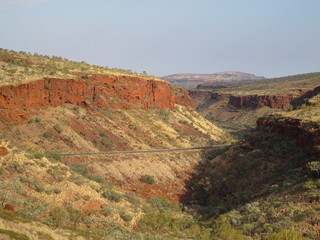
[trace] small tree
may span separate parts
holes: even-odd
[[[51,210],[50,218],[52,222],[53,228],[54,229],[58,228],[59,227],[64,226],[68,219],[68,214],[64,207],[56,207]]]
[[[69,218],[70,220],[73,224],[73,229],[75,230],[78,224],[83,218],[83,214],[81,210],[75,209],[72,207],[68,208],[67,210],[69,214]]]

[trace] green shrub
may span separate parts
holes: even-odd
[[[86,166],[82,164],[73,164],[71,167],[72,170],[82,175],[86,175],[88,174],[88,170]]]
[[[112,209],[109,208],[105,205],[102,206],[101,214],[107,217],[108,216],[112,214],[113,213]]]
[[[112,142],[109,138],[108,136],[104,136],[101,140],[101,142],[104,146],[108,146],[112,144]]]
[[[168,213],[160,212],[153,212],[155,213],[150,213],[146,214],[139,220],[138,225],[139,230],[143,232],[160,232],[158,233],[164,232],[169,230],[173,219]]]
[[[60,165],[54,165],[56,166],[51,166],[48,170],[47,168],[47,173],[48,173],[54,177],[54,178],[60,182],[64,180],[65,178],[66,173],[66,169],[63,169],[65,168],[58,166]]]
[[[45,154],[38,152],[33,153],[32,156],[31,154],[32,158],[40,159],[45,156],[43,155]]]
[[[306,239],[302,237],[302,235],[296,232],[294,232],[287,230],[283,229],[285,230],[278,231],[280,232],[275,233],[268,237],[268,240],[306,240]]]
[[[0,174],[1,176],[4,172],[4,169],[2,168],[0,168]]]
[[[94,181],[98,183],[104,183],[105,181],[104,177],[99,175],[91,174],[87,174],[87,178]]]
[[[151,175],[143,175],[140,179],[141,181],[149,184],[154,184],[155,182],[155,177]]]
[[[15,161],[11,161],[13,162],[9,162],[8,165],[9,168],[15,170],[20,173],[26,172],[24,171],[26,170],[24,166],[23,166],[19,163]]]
[[[57,152],[49,152],[46,154],[46,158],[47,157],[49,161],[54,162],[60,162],[61,160],[61,154]]]
[[[54,188],[53,191],[53,193],[58,194],[62,192],[62,190],[58,188]]]
[[[110,112],[109,112],[105,110],[101,111],[101,113],[106,117],[110,119],[111,119],[112,116],[111,116]]]
[[[45,84],[45,89],[50,89],[51,87],[52,86],[48,83]]]
[[[29,179],[25,177],[21,177],[20,180],[23,182],[28,183],[29,187],[37,191],[38,192],[43,192],[45,191],[45,187],[42,185],[38,179]]]
[[[58,125],[53,126],[54,129],[59,133],[61,133],[63,131],[62,127],[57,124]]]
[[[212,235],[213,233],[213,239],[216,240],[243,240],[247,239],[242,233],[241,231],[234,228],[232,226],[225,215],[220,215],[214,222],[212,228],[213,230]]]
[[[37,117],[33,120],[37,123],[40,123],[41,122],[41,118]]]
[[[132,221],[133,217],[131,215],[124,213],[126,212],[122,212],[119,214],[121,218],[122,219],[126,222],[128,222]]]
[[[61,227],[65,225],[68,219],[68,214],[66,210],[62,207],[56,207],[52,209],[51,212],[49,219],[50,224],[51,222],[51,226],[55,229],[59,227]]]
[[[120,194],[112,190],[107,190],[109,191],[106,191],[102,194],[103,196],[104,197],[111,201],[118,202],[120,201],[123,196],[121,195],[123,194]]]
[[[50,131],[46,131],[45,134],[44,132],[42,136],[45,138],[52,138],[53,137],[53,133]]]

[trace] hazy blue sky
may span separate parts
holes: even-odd
[[[124,68],[139,72],[146,71],[150,74],[159,76],[177,73],[212,73],[229,70],[237,70],[268,77],[290,75],[300,73],[320,71],[320,0],[0,0],[0,48],[57,56],[104,66]]]

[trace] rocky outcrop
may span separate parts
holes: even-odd
[[[100,108],[129,108],[139,106],[146,110],[152,107],[163,109],[173,109],[175,104],[184,102],[191,103],[184,100],[189,99],[188,93],[184,91],[177,96],[170,88],[170,84],[162,81],[146,80],[134,77],[111,77],[103,75],[93,75],[86,79],[58,79],[46,78],[41,80],[15,86],[12,85],[0,87],[0,121],[7,123],[12,123],[17,124],[28,120],[33,111],[50,107],[54,107],[61,106],[67,103],[77,105],[94,106]],[[182,102],[180,98],[185,98]]]
[[[296,119],[271,115],[261,118],[257,120],[257,129],[269,128],[272,132],[276,132],[281,135],[289,137],[296,140],[297,144],[307,149],[312,153],[320,155],[320,148],[319,150],[320,142],[320,127],[317,123],[311,122],[303,122],[299,119]]]
[[[229,103],[231,105],[237,108],[260,108],[267,107],[279,109],[282,109],[289,105],[296,98],[292,95],[279,96],[267,95],[250,95],[246,96],[230,96]]]
[[[307,91],[302,93],[301,96],[293,100],[292,103],[295,106],[300,106],[304,104],[311,106],[314,105],[313,103],[308,100],[310,99],[319,94],[320,94],[320,85],[312,90]]]

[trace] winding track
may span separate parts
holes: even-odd
[[[200,150],[215,149],[227,147],[233,145],[217,145],[215,146],[199,147],[189,148],[173,149],[169,149],[149,150],[142,150],[126,151],[122,151],[104,152],[84,153],[68,153],[62,154],[60,155],[64,157],[73,156],[81,156],[100,155],[104,155],[123,154],[131,154],[150,153],[170,152],[185,151]]]

